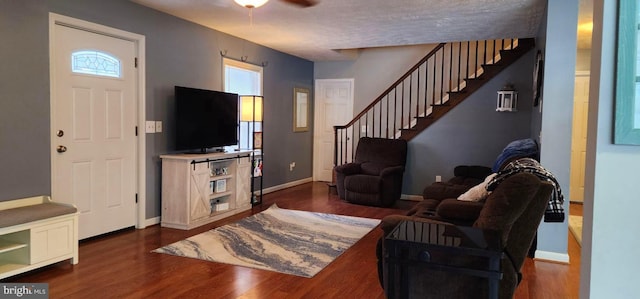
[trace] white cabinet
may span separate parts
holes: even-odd
[[[24,223],[17,222],[17,224],[0,228],[0,279],[8,277],[68,259],[74,264],[78,264],[78,237],[77,230],[78,214],[74,210],[60,216],[40,218]],[[42,209],[38,209],[38,205],[51,202],[48,197],[43,196],[9,201],[0,203],[0,212],[4,211],[3,217],[15,217],[15,212],[11,208],[21,208],[30,213],[33,207],[33,213],[42,213]]]
[[[55,257],[67,255],[73,252],[74,244],[75,241],[73,237],[74,233],[74,221],[71,219],[65,219],[58,221],[52,221],[51,223],[35,227],[31,229],[31,263],[38,263]]]
[[[190,229],[251,209],[250,194],[251,167],[250,158],[251,151],[239,151],[230,153],[194,154],[161,155],[162,163],[162,205],[161,226],[182,229]]]

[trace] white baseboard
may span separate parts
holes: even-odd
[[[153,217],[155,218],[150,218],[145,220],[145,223],[146,227],[152,226],[160,223],[161,217]]]
[[[423,197],[419,195],[414,195],[402,194],[400,199],[402,200],[415,201],[422,201],[423,199]]]
[[[555,262],[569,264],[569,257],[568,253],[560,253],[537,250],[536,249],[534,259],[539,260]]]
[[[299,185],[311,182],[313,181],[312,177],[311,177],[299,180],[290,182],[284,184],[271,187],[263,189],[263,194],[265,194],[281,190]]]

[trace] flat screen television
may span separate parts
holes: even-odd
[[[234,145],[238,144],[238,94],[209,90],[199,89],[179,86],[175,86],[176,118],[176,150],[188,150],[206,153],[208,149]]]

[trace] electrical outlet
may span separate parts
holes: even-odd
[[[156,126],[155,121],[146,121],[146,125],[145,132],[148,133],[155,133],[156,131]]]
[[[442,176],[439,176],[439,175],[435,177],[435,181],[437,182],[441,182],[442,180]]]
[[[295,169],[296,164],[295,162],[291,162],[289,166],[290,171],[293,171],[294,167]]]
[[[155,121],[155,132],[158,133],[162,132],[162,121]]]

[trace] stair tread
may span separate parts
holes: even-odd
[[[448,96],[449,100],[444,103],[434,103],[428,104],[431,111],[429,115],[413,116],[409,115],[410,118],[414,119],[415,124],[410,128],[401,128],[396,131],[400,133],[400,138],[410,140],[450,111],[456,106],[466,99],[485,84],[496,77],[498,74],[523,57],[528,52],[535,47],[535,40],[532,38],[518,39],[518,43],[515,48],[507,49],[501,49],[493,53],[499,55],[499,60],[488,63],[480,63],[479,67],[482,67],[482,74],[472,78],[464,78],[459,82],[466,82],[465,87],[459,90],[450,90],[445,92]],[[502,46],[511,47],[515,46],[513,43],[505,41]],[[434,98],[439,101],[442,96],[438,96]],[[455,88],[450,86],[449,89]],[[422,112],[427,113],[427,111]]]

